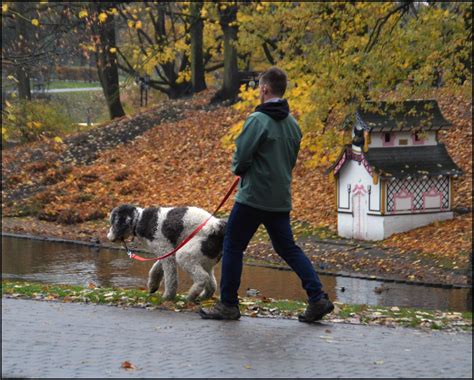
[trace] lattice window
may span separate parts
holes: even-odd
[[[395,212],[395,195],[406,192],[413,194],[413,210],[417,211],[430,210],[429,208],[424,208],[423,194],[431,191],[434,189],[442,194],[442,209],[448,209],[449,205],[449,177],[443,176],[442,178],[430,177],[425,180],[421,179],[413,179],[409,180],[405,179],[396,179],[387,182],[387,212]]]

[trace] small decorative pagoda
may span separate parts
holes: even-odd
[[[464,174],[450,157],[444,145],[438,142],[438,130],[448,129],[451,125],[443,116],[435,100],[411,100],[403,102],[369,102],[364,109],[360,109],[346,119],[343,126],[347,132],[351,131],[352,144],[347,144],[329,170],[335,175],[338,219],[338,234],[343,237],[365,240],[382,240],[395,233],[406,231],[438,221],[452,218],[453,179]]]

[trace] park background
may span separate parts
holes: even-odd
[[[472,3],[463,2],[249,2],[2,2],[2,206],[4,231],[66,237],[77,240],[105,241],[108,212],[118,204],[161,205],[195,205],[212,211],[231,183],[230,162],[234,141],[246,116],[257,103],[256,74],[274,64],[288,71],[289,85],[286,97],[304,132],[303,146],[294,174],[292,214],[296,238],[315,236],[321,239],[337,239],[334,179],[325,173],[349,137],[341,127],[345,116],[372,100],[436,99],[445,118],[452,123],[452,128],[439,134],[454,161],[464,170],[464,176],[454,182],[454,219],[395,235],[377,244],[396,253],[380,257],[354,258],[345,254],[311,252],[321,265],[363,273],[401,277],[413,281],[468,282],[472,253]],[[269,250],[263,232],[255,237],[248,256],[277,263],[279,258]],[[230,201],[224,207],[223,215],[229,214]]]

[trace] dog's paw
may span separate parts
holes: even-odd
[[[200,297],[192,296],[187,296],[186,298],[186,302],[189,303],[194,303],[199,302]]]
[[[158,289],[158,287],[148,287],[149,294],[151,294],[155,293]]]
[[[176,294],[169,294],[165,293],[163,296],[164,300],[171,301],[175,300],[176,296]]]

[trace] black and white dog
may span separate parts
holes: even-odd
[[[183,247],[176,254],[155,263],[149,272],[148,283],[148,289],[150,293],[157,292],[164,274],[165,291],[164,299],[173,299],[176,295],[178,285],[177,270],[177,264],[192,276],[193,284],[188,293],[187,299],[192,302],[200,295],[203,299],[210,298],[216,290],[216,282],[213,268],[221,260],[226,221],[212,217],[203,228]],[[119,241],[124,240],[131,236],[137,237],[139,241],[147,244],[149,248],[157,257],[165,254],[173,249],[210,215],[207,211],[196,207],[150,207],[145,209],[131,205],[122,205],[112,210],[110,217],[111,226],[107,238],[112,241]]]

